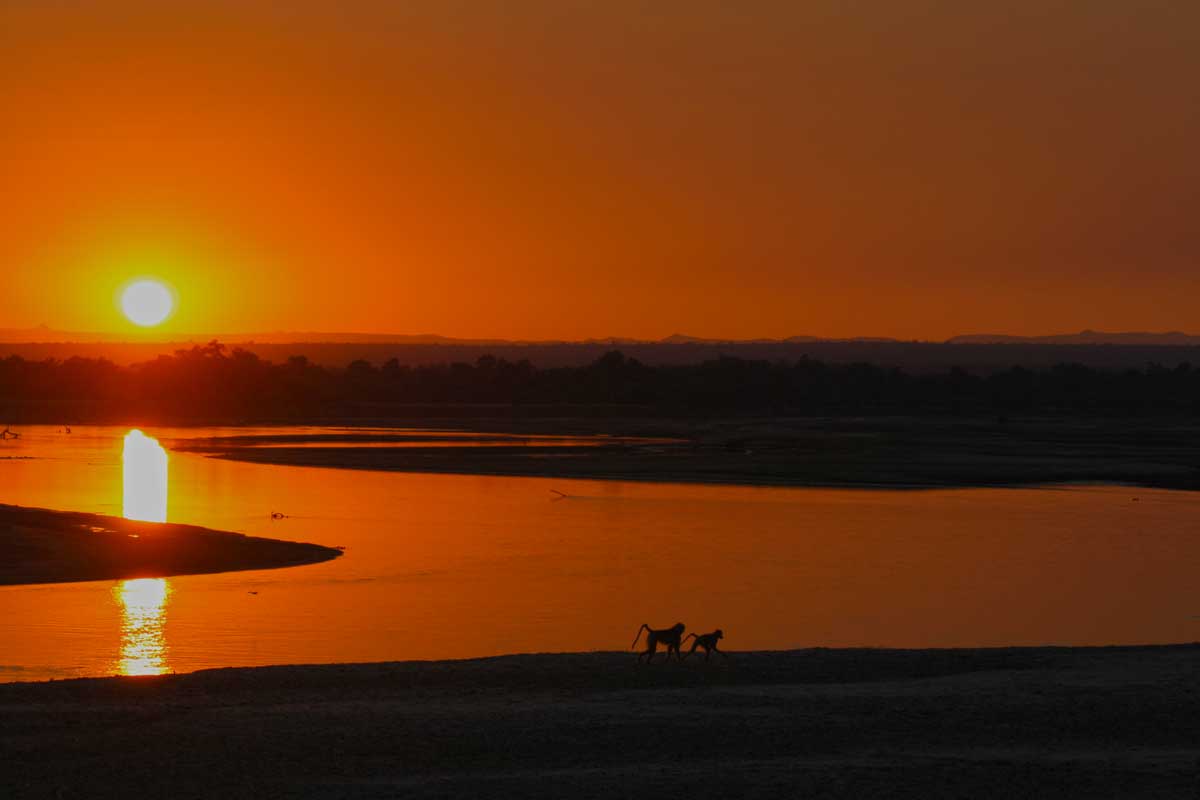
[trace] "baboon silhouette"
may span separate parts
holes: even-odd
[[[726,653],[720,651],[717,644],[718,640],[723,639],[723,632],[720,628],[710,633],[698,635],[694,633],[688,634],[684,641],[688,638],[694,638],[691,648],[683,657],[689,656],[695,652],[698,647],[704,648],[705,652],[705,661],[709,660],[712,652],[716,652],[724,658],[727,657]]]
[[[669,661],[672,651],[680,661],[680,655],[681,639],[686,626],[682,623],[677,623],[668,629],[652,629],[644,622],[639,629],[631,647],[635,647],[643,630],[647,631],[646,648],[638,657],[639,664],[644,657],[649,664],[656,653],[660,641],[666,646],[666,661]]]

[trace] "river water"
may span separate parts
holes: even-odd
[[[222,666],[474,657],[516,652],[606,650],[627,648],[641,622],[662,628],[680,620],[697,633],[721,627],[728,650],[861,646],[901,647],[1165,643],[1200,640],[1200,495],[1123,487],[1094,487],[912,491],[766,488],[373,472],[248,464],[172,452],[165,460],[166,476],[148,475],[122,461],[129,427],[29,427],[20,439],[0,442],[0,503],[119,515],[143,507],[172,521],[347,548],[332,562],[285,569],[127,581],[0,587],[0,681],[180,671]],[[143,429],[157,440],[251,433],[247,428]],[[321,433],[334,429],[266,429],[270,433]]]

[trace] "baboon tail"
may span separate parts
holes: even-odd
[[[644,623],[639,628],[635,639],[631,645],[631,650],[635,647],[638,641],[643,630],[649,630],[648,625]]]
[[[681,645],[685,642],[690,638],[698,638],[695,633],[689,633],[681,639]]]

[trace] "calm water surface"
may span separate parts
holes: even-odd
[[[185,671],[216,666],[467,657],[516,652],[622,649],[643,621],[660,627],[680,620],[699,632],[722,626],[729,650],[830,646],[962,646],[1179,642],[1200,639],[1200,495],[1115,487],[910,492],[757,488],[371,472],[255,465],[170,453],[165,512],[170,521],[346,547],[345,556],[332,562],[288,569],[145,580],[0,587],[0,680]],[[154,475],[123,479],[122,450],[129,428],[38,428],[0,446],[0,502],[120,515],[133,499],[158,513],[158,500],[145,497]],[[252,429],[146,429],[157,439],[253,433]],[[262,431],[305,434],[317,428]]]

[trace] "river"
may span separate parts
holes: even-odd
[[[170,452],[161,489],[143,489],[161,478],[129,470],[122,458],[129,427],[32,427],[0,445],[0,503],[114,514],[145,506],[160,514],[159,499],[138,496],[162,490],[166,519],[256,535],[346,547],[343,558],[296,568],[127,581],[0,587],[0,681],[197,670],[207,667],[473,657],[518,652],[607,650],[627,648],[642,621],[661,628],[680,620],[699,633],[721,627],[728,650],[812,647],[924,647],[1165,643],[1200,639],[1200,600],[1195,589],[1200,559],[1200,495],[1109,486],[909,491],[746,487],[374,472],[250,464]],[[156,440],[252,433],[248,428],[144,428]],[[275,429],[273,433],[320,433],[326,428]]]

